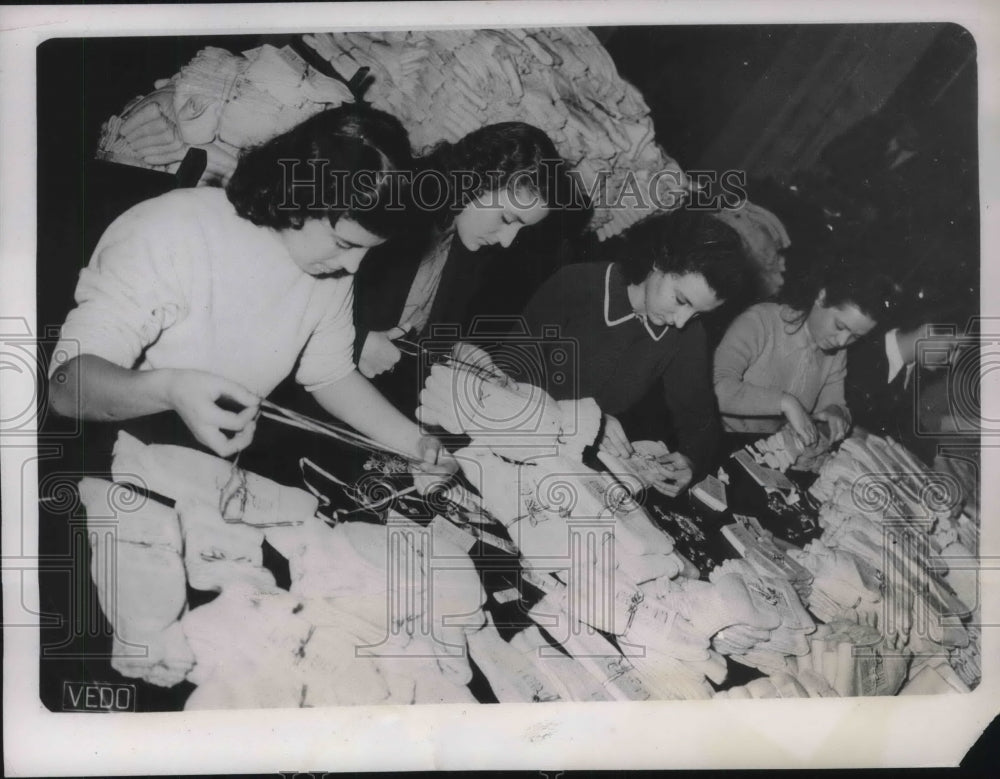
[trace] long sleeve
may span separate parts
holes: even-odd
[[[833,364],[820,391],[813,411],[819,411],[827,408],[833,404],[846,410],[848,408],[845,399],[845,381],[847,373],[847,360],[845,352],[841,350],[835,355]]]
[[[576,398],[583,397],[578,381],[583,367],[578,363],[585,359],[586,347],[593,343],[581,344],[580,333],[567,331],[575,315],[579,315],[581,308],[581,281],[573,266],[567,266],[554,273],[535,291],[522,313],[522,324],[533,339],[542,339],[552,326],[559,329],[559,339],[576,338],[576,350],[568,365],[567,380],[559,384],[546,381],[551,378],[540,360],[545,360],[539,349],[531,348],[521,348],[517,357],[509,363],[522,366],[523,375],[514,375],[515,379],[538,383],[541,378],[546,384],[543,388],[557,399]],[[535,342],[530,338],[527,342],[529,346]]]
[[[868,429],[876,429],[887,420],[891,410],[893,391],[887,380],[889,368],[889,363],[884,344],[884,336],[864,340],[850,347],[847,352],[846,374],[844,384],[844,393],[847,406],[854,421]]]
[[[703,475],[709,467],[720,440],[721,428],[717,411],[711,391],[710,369],[707,336],[700,322],[688,324],[683,333],[682,346],[670,363],[661,380],[667,407],[671,414],[677,437],[679,451],[694,462],[696,478]]]
[[[413,283],[419,264],[420,253],[414,253],[401,238],[372,249],[362,263],[355,277],[354,290],[354,358],[357,363],[369,332],[389,330],[398,324],[410,289]],[[422,241],[419,237],[406,236],[411,240]]]
[[[766,348],[767,326],[759,308],[752,307],[734,320],[716,350],[714,358],[713,380],[715,392],[721,413],[742,416],[777,416],[781,414],[781,401],[784,393],[781,389],[759,386],[743,380],[751,365],[761,358]]]
[[[568,315],[572,310],[572,292],[576,286],[573,282],[572,266],[568,266],[551,275],[537,290],[525,306],[523,317],[529,333],[537,338],[541,335],[543,327],[554,325],[561,326],[565,324]]]

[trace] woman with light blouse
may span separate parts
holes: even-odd
[[[786,421],[805,444],[811,445],[817,441],[816,420],[828,422],[832,441],[844,439],[851,428],[851,416],[845,401],[844,384],[847,368],[846,347],[869,333],[888,304],[889,282],[862,271],[860,265],[849,268],[829,267],[813,274],[811,278],[789,288],[780,301],[753,305],[734,320],[716,350],[713,370],[714,386],[726,432],[766,436],[780,429]]]

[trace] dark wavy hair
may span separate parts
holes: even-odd
[[[791,277],[777,297],[778,302],[785,304],[792,312],[782,317],[797,330],[804,324],[821,291],[825,293],[824,308],[854,305],[863,314],[877,323],[886,320],[899,310],[900,287],[889,275],[880,269],[884,264],[877,256],[861,247],[826,247],[818,251],[809,268],[797,276]]]
[[[682,209],[677,211],[654,215],[633,226],[617,239],[610,253],[621,265],[627,281],[631,284],[641,284],[653,269],[676,275],[700,274],[720,301],[730,301],[746,293],[753,281],[753,268],[744,251],[740,236],[736,231],[707,213]]]
[[[548,135],[537,127],[521,122],[505,122],[485,126],[468,134],[455,143],[442,142],[417,163],[423,186],[413,194],[425,212],[431,212],[440,226],[447,226],[464,207],[485,192],[502,190],[509,186],[526,187],[531,195],[550,208],[562,207],[568,203],[582,203],[579,189],[567,170],[567,163],[559,154]]]
[[[299,229],[309,218],[327,218],[332,225],[345,216],[379,237],[389,238],[403,226],[406,175],[412,169],[412,154],[407,132],[394,116],[362,104],[346,104],[319,113],[286,132],[256,147],[244,151],[226,188],[227,195],[239,215],[257,225],[280,229]]]

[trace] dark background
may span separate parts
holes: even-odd
[[[799,25],[594,28],[625,78],[640,90],[650,107],[659,144],[687,170],[745,169],[749,180],[749,197],[779,213],[806,263],[811,241],[831,221],[822,210],[839,212],[853,239],[861,235],[885,248],[887,266],[899,268],[912,282],[974,312],[978,307],[979,256],[976,50],[971,35],[957,25]],[[76,276],[108,220],[156,187],[153,175],[91,162],[102,122],[134,97],[150,92],[155,79],[169,77],[208,44],[239,52],[267,42],[280,46],[288,36],[194,36],[154,38],[101,38],[46,41],[38,50],[39,200],[39,321],[58,324],[71,305]],[[878,170],[878,151],[903,121],[919,154],[893,174]],[[829,95],[832,101],[813,106],[815,81],[833,79],[835,73],[850,80],[851,88]],[[826,160],[817,158],[814,142],[838,137]],[[780,116],[749,110],[761,104],[793,107]],[[894,80],[877,76],[887,62],[899,60]],[[778,135],[785,146],[761,150],[761,139]],[[869,52],[875,45],[899,47],[873,58]],[[814,62],[826,50],[831,61]],[[870,117],[859,126],[855,116]],[[879,110],[861,114],[870,105]]]

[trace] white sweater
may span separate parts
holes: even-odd
[[[102,237],[87,268],[82,271],[75,295],[77,307],[70,313],[62,329],[60,347],[66,360],[79,354],[95,354],[125,368],[152,369],[177,368],[205,370],[237,382],[265,397],[298,365],[296,379],[310,391],[341,378],[353,370],[352,278],[320,279],[304,273],[286,251],[275,230],[257,226],[238,216],[221,188],[180,189],[134,206],[112,223]]]

